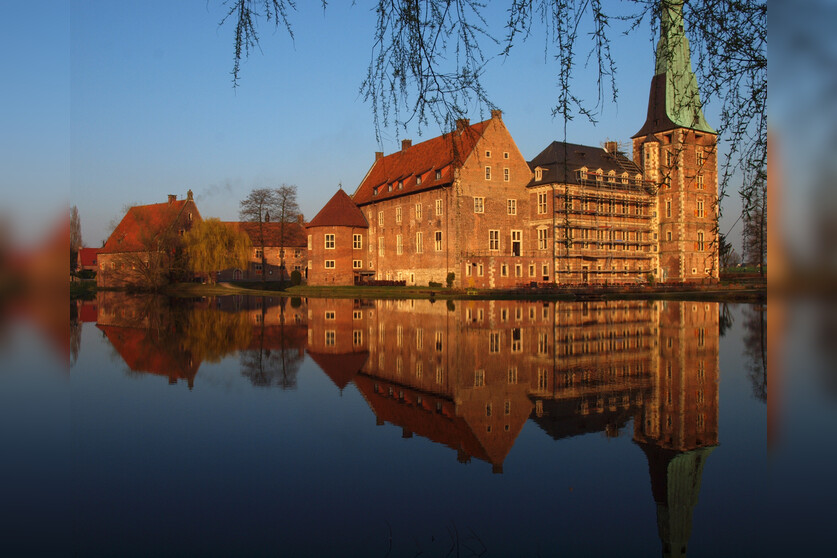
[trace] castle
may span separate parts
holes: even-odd
[[[664,4],[646,122],[632,138],[632,158],[621,152],[614,141],[600,148],[555,141],[529,162],[524,158],[504,124],[501,111],[493,110],[490,119],[474,124],[460,119],[454,131],[418,144],[404,140],[400,151],[384,156],[381,152],[352,196],[340,190],[307,226],[307,279],[311,285],[350,285],[374,280],[403,282],[408,285],[451,282],[461,288],[505,288],[529,284],[599,284],[659,282],[705,282],[718,280],[716,134],[704,118],[683,24],[682,3]]]

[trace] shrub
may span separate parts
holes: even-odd
[[[298,270],[293,270],[290,277],[291,283],[292,286],[296,286],[301,284],[302,280],[302,276],[300,271]]]
[[[454,312],[455,310],[455,305],[454,301],[450,300],[448,300],[446,306],[447,304],[447,310],[450,312]]]
[[[455,280],[455,273],[450,271],[447,275],[446,279],[447,287],[451,288]]]
[[[429,285],[430,288],[441,288],[442,286],[443,285],[439,282],[430,281],[428,285]]]
[[[290,301],[290,306],[295,309],[299,308],[301,306],[302,302],[300,297],[292,297]]]

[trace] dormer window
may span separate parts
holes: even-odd
[[[390,192],[392,191],[392,183],[389,183],[387,187],[387,191]]]
[[[608,174],[608,182],[612,183],[615,182],[615,171],[611,170]]]
[[[398,189],[401,190],[403,189],[403,180],[402,180],[398,182]]]
[[[588,170],[586,167],[582,167],[579,172],[580,179],[585,180],[586,180],[588,176]]]
[[[603,173],[602,169],[597,169],[596,174],[596,180],[597,182],[601,182],[603,178]]]
[[[421,185],[422,181],[422,180],[421,176],[416,176],[416,185]]]
[[[442,173],[441,170],[436,170],[435,173],[435,179],[440,181]]]
[[[373,190],[373,196],[377,196],[378,194],[378,187],[374,187]]]
[[[535,180],[538,181],[542,180],[542,175],[543,173],[541,168],[536,168],[535,171]]]
[[[621,180],[623,184],[627,184],[628,180],[628,177],[627,172],[623,172],[621,176]]]

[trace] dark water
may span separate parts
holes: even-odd
[[[296,300],[229,298],[188,303],[111,294],[72,309],[69,343],[31,319],[5,325],[0,386],[2,542],[6,555],[149,556],[153,555],[280,556],[779,556],[828,549],[833,513],[837,383],[830,365],[834,313],[808,305],[787,310],[780,344],[771,346],[770,391],[767,395],[765,307],[664,301],[560,303]]]

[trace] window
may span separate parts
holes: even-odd
[[[522,264],[515,264],[515,277],[522,277],[523,275],[522,268]]]
[[[537,230],[538,238],[538,250],[546,250],[548,242],[548,228],[540,228]]]
[[[443,350],[443,332],[441,331],[436,331],[435,334],[435,348],[437,352],[442,352]]]
[[[402,209],[400,206],[396,207],[396,223],[401,223],[402,221]]]
[[[362,345],[362,330],[353,330],[353,345],[358,346]]]
[[[704,175],[702,174],[698,174],[697,179],[697,188],[701,190],[705,189]]]
[[[517,384],[518,378],[518,371],[517,367],[511,367],[508,369],[507,382],[509,384]]]
[[[334,269],[335,267],[335,260],[325,260],[325,262],[324,264],[326,269]]]
[[[511,332],[511,353],[517,353],[522,352],[522,330],[519,328],[514,328]]]
[[[485,166],[485,180],[490,180],[491,178],[491,167],[489,166]]]
[[[543,280],[548,280],[549,270],[548,264],[543,264],[542,267],[542,272]]]
[[[704,200],[698,200],[697,205],[697,216],[700,218],[706,217],[705,216]]]
[[[529,264],[529,277],[532,278],[535,276],[535,265],[533,264]]]
[[[258,264],[254,264],[254,269],[256,274],[262,274],[263,268],[261,263],[256,263]]]
[[[400,180],[398,183],[398,190],[402,190],[403,188],[403,181]]]
[[[579,173],[580,179],[585,180],[588,178],[587,173],[588,175],[588,170],[586,167],[582,167],[579,171]]]
[[[378,224],[379,226],[383,226],[384,224],[384,213],[383,211],[379,211],[378,214]]]
[[[666,239],[667,241],[671,241],[672,239],[672,233],[671,231],[667,231],[666,234]]]
[[[442,207],[442,200],[440,199],[436,199],[435,202],[435,213],[438,217],[439,216],[443,214]]]
[[[611,170],[608,173],[608,182],[610,183],[614,183],[615,181],[615,171]]]
[[[418,202],[415,206],[415,216],[416,220],[421,220],[422,218],[422,204]]]
[[[596,172],[596,181],[598,182],[602,182],[603,178],[603,173],[602,169],[598,168]]]
[[[353,248],[357,250],[362,248],[362,235],[360,234],[354,234],[353,237]]]
[[[254,251],[254,257],[257,259],[263,259],[264,255],[263,254],[263,249],[261,248],[256,248]]]
[[[362,311],[358,310],[354,310],[353,313],[353,319],[358,320],[362,319]]]
[[[505,182],[509,182],[510,178],[510,172],[508,168],[504,168],[504,180]]]
[[[477,266],[477,274],[479,277],[483,277],[484,275],[484,265],[481,263],[480,262]]]
[[[546,391],[548,388],[548,381],[547,370],[543,369],[538,369],[538,391]]]
[[[396,236],[396,247],[397,255],[401,255],[403,253],[403,249],[402,234],[401,236],[400,234]]]
[[[508,266],[506,263],[502,263],[504,264],[501,264],[501,276],[504,277],[508,277]]]
[[[542,192],[537,194],[537,214],[547,214],[547,192]]]
[[[333,234],[326,234],[324,235],[325,241],[325,249],[334,249],[335,247],[335,235]]]
[[[465,265],[465,273],[466,277],[470,277],[472,274],[472,266],[469,264],[471,263],[466,262]],[[470,308],[468,311],[470,312]]]
[[[325,331],[325,345],[328,346],[334,346],[335,344],[335,331],[333,330],[327,330],[329,331]]]
[[[542,180],[543,176],[543,172],[541,168],[536,168],[535,171],[535,180],[538,181]]]
[[[362,260],[353,260],[353,269],[361,269],[362,267]]]
[[[307,269],[313,269],[313,265],[312,260],[308,260],[307,263]]]
[[[489,250],[494,251],[499,251],[499,236],[500,230],[489,230]]]
[[[700,231],[697,234],[698,241],[697,244],[697,248],[699,251],[703,251],[705,247],[704,234],[704,232]]]
[[[484,370],[475,370],[474,383],[474,387],[483,387],[485,384],[485,375]]]
[[[417,232],[416,235],[415,240],[416,244],[415,249],[416,253],[423,253],[423,233],[421,232]]]
[[[699,147],[697,148],[696,149],[696,161],[698,166],[700,166],[704,165],[705,161],[705,153],[703,149],[704,148]]]
[[[500,349],[500,333],[492,331],[489,337],[489,353],[499,353]]]
[[[328,320],[335,320],[336,318],[336,313],[333,311],[326,311],[325,314],[325,319]]]
[[[516,199],[508,199],[507,202],[507,214],[510,215],[516,215],[517,213],[517,208]]]
[[[374,187],[373,190],[373,196],[377,196],[378,194],[378,187]]]
[[[442,175],[441,170],[436,170],[435,173],[435,178],[436,180],[440,180]]]
[[[490,158],[491,156],[491,151],[487,150],[486,149],[485,154],[486,158]]]
[[[672,211],[671,202],[672,201],[668,200],[665,203],[665,207],[666,217],[670,218],[672,215]]]
[[[484,213],[484,198],[482,197],[474,197],[474,213],[476,213],[480,214]]]
[[[435,250],[438,251],[442,251],[442,231],[436,231],[435,234]]]

